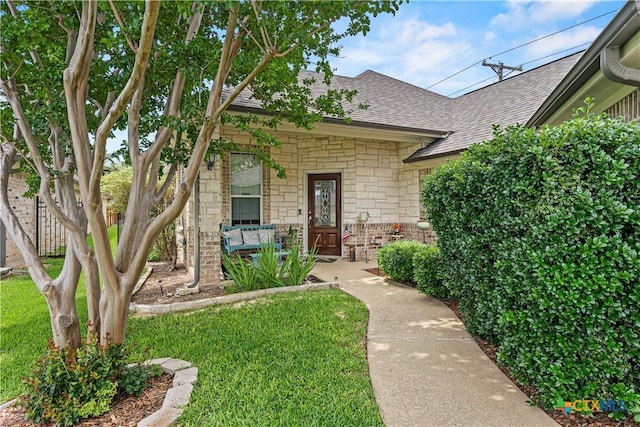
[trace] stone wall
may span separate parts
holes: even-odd
[[[283,179],[277,178],[277,172],[263,167],[262,222],[275,224],[277,232],[284,235],[292,228],[299,243],[304,247],[308,244],[306,235],[307,211],[307,179],[309,174],[326,173],[340,173],[342,178],[342,224],[349,226],[353,234],[343,247],[342,256],[348,259],[350,246],[356,248],[357,258],[362,261],[367,255],[373,260],[378,247],[393,240],[393,224],[401,224],[401,238],[430,242],[435,241],[432,233],[423,233],[415,227],[420,215],[419,194],[421,170],[414,164],[405,164],[401,161],[419,148],[418,144],[403,143],[347,137],[291,132],[280,132],[277,137],[282,143],[281,147],[271,149],[271,154],[274,160],[286,169],[288,175]],[[203,164],[200,175],[201,229],[201,283],[215,283],[220,280],[221,264],[220,224],[230,224],[230,174],[229,155],[217,160],[214,171],[208,171]],[[186,240],[184,250],[186,263],[193,269],[193,197],[181,223]],[[226,128],[222,130],[221,136],[241,146],[249,146],[255,142],[245,133]],[[356,221],[360,212],[369,212],[370,218],[366,226]]]

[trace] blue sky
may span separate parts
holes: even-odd
[[[353,77],[369,69],[388,75],[447,96],[457,96],[497,81],[497,75],[492,69],[479,64],[484,58],[493,63],[503,62],[507,66],[522,66],[525,71],[586,48],[611,20],[625,1],[523,0],[491,1],[415,1],[402,5],[396,16],[380,15],[372,20],[371,30],[368,35],[342,40],[342,55],[332,61],[336,74]],[[497,54],[539,38],[573,26],[574,28],[502,55]],[[114,151],[126,134],[119,132],[108,144],[107,151]],[[468,67],[469,69],[437,85],[432,85]],[[584,24],[578,24],[612,11],[607,15]]]
[[[538,0],[534,1],[510,0],[506,1],[415,1],[401,5],[396,16],[379,16],[372,21],[371,32],[365,37],[351,38],[342,42],[343,49],[341,57],[332,62],[337,74],[352,77],[368,69],[388,75],[447,96],[457,96],[497,81],[497,75],[492,69],[478,64],[454,77],[434,86],[439,81],[484,59],[492,63],[502,62],[510,66],[522,66],[525,71],[586,48],[611,20],[625,1],[608,1]],[[594,18],[611,11],[615,12],[505,54],[496,54]],[[472,84],[485,80],[482,84],[468,88]]]

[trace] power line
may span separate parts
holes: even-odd
[[[521,64],[521,66],[527,65],[541,60],[544,59],[566,52],[586,46],[590,45],[593,42],[587,42],[582,44],[566,49],[535,59]]]
[[[570,48],[561,50],[551,54],[543,56],[538,58],[521,64],[521,67],[528,64],[540,61],[540,60],[555,56],[559,54],[573,50],[591,44],[591,42],[587,42]],[[496,78],[492,75],[491,77],[484,79],[464,88],[458,90],[447,95],[448,97],[453,95],[471,88],[487,81]],[[510,73],[503,77],[506,77],[512,73]]]
[[[433,84],[425,88],[427,90],[451,78],[456,76],[469,69],[477,65],[482,63],[484,60],[493,58],[494,56],[498,56],[526,46],[531,44],[545,39],[563,32],[611,14],[617,12],[617,9],[602,14],[593,18],[587,20],[573,25],[563,29],[547,35],[538,38],[520,45],[490,56],[482,60],[478,61],[463,69]]]
[[[449,97],[453,95],[466,90],[483,83],[487,81],[491,80],[495,78],[495,76],[489,76],[491,77],[482,80],[464,88],[458,90],[447,95]]]

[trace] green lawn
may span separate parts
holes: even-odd
[[[258,425],[283,426],[306,425],[373,426],[382,425],[369,380],[364,339],[366,331],[367,309],[362,303],[338,290],[280,294],[238,307],[232,306],[204,310],[197,313],[156,317],[132,318],[130,322],[129,340],[150,349],[149,357],[169,356],[188,360],[199,368],[199,378],[190,404],[181,420],[182,424],[195,426],[208,425],[235,426]]]
[[[281,294],[241,304],[211,308],[197,312],[150,317],[131,316],[129,323],[129,342],[138,343],[133,355],[138,359],[170,356],[187,360],[199,368],[199,377],[191,402],[181,420],[184,425],[312,425],[369,426],[382,425],[368,375],[365,344],[367,309],[362,303],[338,290],[326,290]],[[0,281],[0,401],[8,400],[24,391],[20,380],[33,368],[35,362],[44,352],[50,327],[44,299],[27,276]],[[85,285],[80,283],[77,299],[80,319],[86,319]],[[61,260],[49,260],[51,271],[60,271]]]

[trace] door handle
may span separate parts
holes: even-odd
[[[312,213],[310,210],[308,213],[308,226],[311,227],[312,223]]]

